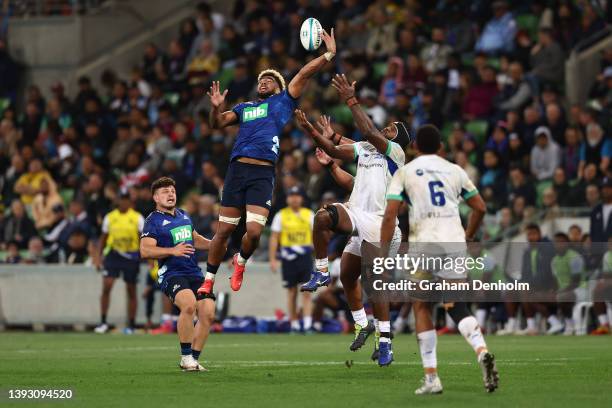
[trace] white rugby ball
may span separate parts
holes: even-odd
[[[300,36],[301,42],[303,46],[306,50],[311,51],[318,49],[322,42],[322,34],[323,30],[320,22],[316,19],[311,17],[305,20],[302,25],[300,31]]]

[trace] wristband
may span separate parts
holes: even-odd
[[[338,135],[335,131],[332,135],[331,139],[334,144],[338,145],[342,139],[342,136]],[[336,135],[337,136],[339,136],[339,139],[337,140],[335,140]]]
[[[334,57],[335,55],[336,54],[330,51],[328,51],[323,54],[323,55],[327,62],[330,62]]]
[[[355,96],[351,96],[353,97],[349,97],[346,101],[346,105],[347,103],[348,107],[351,107],[355,105],[359,104],[359,102]]]

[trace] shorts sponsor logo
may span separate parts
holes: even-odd
[[[172,292],[176,292],[177,290],[178,288],[179,290],[180,286],[179,284],[175,284],[173,287]]]
[[[268,113],[268,104],[264,102],[264,104],[254,107],[245,108],[243,111],[243,122],[246,122],[261,118],[267,117]]]
[[[175,245],[182,242],[191,241],[192,239],[192,231],[191,226],[187,225],[183,225],[172,229],[170,231],[173,241]]]

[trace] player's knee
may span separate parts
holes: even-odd
[[[236,227],[236,225],[225,223],[219,223],[217,230],[213,239],[218,239],[225,240],[229,239],[229,238]]]
[[[181,312],[189,315],[193,315],[195,312],[195,302],[191,303],[189,303],[181,307]]]
[[[328,210],[323,208],[322,208],[317,211],[317,212],[314,219],[314,227],[319,230],[324,229],[322,230],[330,229],[332,222],[331,216]]]

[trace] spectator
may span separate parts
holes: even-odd
[[[536,203],[536,191],[533,183],[529,182],[523,169],[519,167],[515,167],[510,170],[509,176],[510,184],[510,188],[508,196],[509,201],[513,201],[516,197],[520,196],[524,198],[527,206],[534,206]]]
[[[220,64],[220,59],[214,51],[212,42],[209,38],[200,43],[200,47],[196,55],[191,60],[191,61],[187,67],[187,75],[190,80],[197,79],[203,82],[208,82],[209,78],[219,70]]]
[[[545,124],[550,130],[554,141],[563,147],[565,144],[565,137],[566,123],[563,112],[561,108],[558,103],[553,102],[545,106]]]
[[[479,82],[468,89],[462,104],[462,111],[464,119],[470,120],[480,118],[486,118],[492,113],[493,103],[494,99],[498,92],[495,70],[491,66],[487,66],[478,72],[480,78]]]
[[[372,119],[375,125],[380,128],[383,128],[386,122],[386,112],[384,108],[377,102],[377,93],[371,89],[367,88],[363,88],[359,93],[359,97],[362,104],[366,112]]]
[[[509,166],[522,167],[526,168],[529,164],[529,155],[524,143],[521,139],[517,133],[511,133],[508,137],[508,145],[507,158]]]
[[[475,50],[495,55],[506,52],[512,52],[514,47],[514,40],[517,30],[517,26],[512,14],[508,9],[508,3],[505,1],[494,1],[492,5],[493,13],[493,18],[485,26],[475,46]]]
[[[524,78],[522,66],[517,62],[512,62],[509,67],[510,83],[504,86],[498,96],[498,108],[503,111],[516,110],[522,109],[532,98],[532,90],[528,83]]]
[[[445,44],[445,33],[443,27],[433,27],[431,34],[431,42],[424,46],[420,54],[421,60],[426,71],[431,74],[447,68],[448,59],[453,50],[449,45]]]
[[[604,131],[598,123],[589,123],[586,127],[586,138],[582,143],[580,149],[580,161],[578,171],[578,177],[582,177],[586,165],[591,163],[596,165],[600,174],[606,174],[609,166],[612,155],[612,139],[604,137]]]
[[[590,235],[592,242],[600,243],[607,242],[610,237],[612,237],[612,178],[606,177],[602,183],[601,190],[602,200],[603,202],[593,207],[591,214]]]
[[[28,216],[25,210],[24,204],[18,200],[13,200],[10,210],[10,214],[6,219],[4,223],[4,242],[15,242],[20,249],[24,249],[27,248],[28,242],[32,237],[36,235],[36,230],[34,224]]]
[[[28,164],[28,171],[17,179],[14,189],[16,193],[20,194],[21,201],[27,206],[30,206],[36,194],[40,193],[41,184],[44,179],[48,181],[50,189],[56,189],[56,185],[54,181],[47,170],[45,170],[40,159],[36,158]]]
[[[42,239],[38,236],[34,236],[29,240],[28,245],[27,253],[23,261],[24,263],[31,264],[41,264],[46,262],[44,254],[44,247]]]
[[[559,166],[561,157],[561,152],[559,147],[552,139],[550,131],[547,127],[542,126],[537,129],[535,133],[536,137],[536,145],[531,149],[530,164],[531,172],[538,181],[544,180],[552,178],[555,169]]]
[[[562,151],[562,158],[561,162],[564,170],[568,177],[571,179],[577,178],[580,160],[580,141],[582,138],[582,133],[579,127],[575,126],[570,126],[565,131],[565,142]]]
[[[404,75],[403,68],[403,62],[401,58],[393,57],[389,59],[387,66],[387,70],[381,84],[378,100],[381,104],[387,108],[390,108],[396,105],[397,94],[403,89],[403,79]]]
[[[369,58],[376,60],[386,60],[395,50],[397,46],[396,39],[396,25],[389,17],[388,13],[384,7],[374,7],[372,15],[371,27],[368,33],[368,38],[366,46],[366,53]]]
[[[564,52],[561,47],[554,39],[552,29],[548,28],[540,28],[538,35],[538,41],[535,46],[531,49],[531,53],[530,64],[532,68],[530,74],[534,76],[539,82],[549,82],[557,84],[561,83],[564,79],[564,75],[565,57]]]
[[[7,252],[6,257],[4,261],[4,263],[9,264],[18,264],[22,262],[22,258],[19,252],[19,244],[15,241],[10,241],[7,245]]]
[[[567,181],[566,172],[560,167],[555,169],[553,177],[553,188],[556,194],[557,200],[561,207],[567,207],[575,205],[575,198],[573,194],[573,190]]]
[[[32,217],[33,217],[36,229],[41,230],[48,228],[53,224],[54,220],[53,207],[57,205],[64,205],[61,197],[57,192],[55,184],[51,184],[48,179],[43,179],[40,184],[40,188],[32,203]]]

